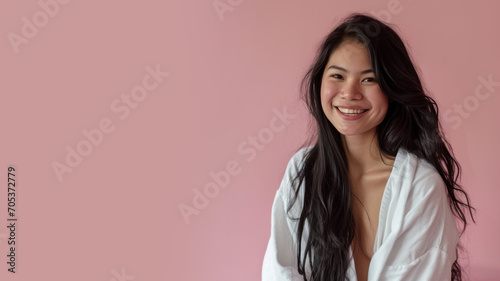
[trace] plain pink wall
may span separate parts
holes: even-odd
[[[346,1],[246,1],[242,0],[168,1],[93,1],[33,0],[0,4],[0,32],[4,37],[0,47],[2,101],[0,105],[2,181],[6,187],[8,165],[17,167],[17,245],[16,274],[7,273],[7,190],[0,191],[0,280],[120,280],[193,280],[259,280],[262,260],[269,235],[271,205],[288,160],[306,139],[308,116],[299,97],[300,80],[310,64],[320,41],[340,19],[352,12],[371,12],[395,25],[409,46],[427,88],[439,103],[441,114],[448,116],[443,125],[464,171],[463,182],[477,210],[477,222],[462,239],[469,253],[461,262],[470,269],[472,280],[493,280],[500,275],[500,245],[499,190],[495,181],[500,157],[498,124],[500,100],[499,40],[496,32],[500,23],[498,2],[408,0]],[[70,168],[66,158],[68,147],[88,154]],[[82,130],[93,132],[101,125],[105,133],[95,139],[90,151]],[[193,208],[193,197],[198,200],[188,225],[178,207]],[[57,177],[52,166],[55,161],[73,170]],[[476,89],[484,84],[481,79],[493,81],[493,86],[480,88],[480,99],[475,96]],[[205,188],[213,198],[202,200],[194,195]],[[217,184],[210,173],[229,176]],[[138,101],[129,105],[124,101],[133,93]],[[254,137],[260,141],[256,146],[251,144]]]

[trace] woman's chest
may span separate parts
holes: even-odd
[[[390,171],[386,173],[381,172],[376,175],[369,175],[361,177],[351,182],[352,196],[352,212],[354,217],[355,227],[355,236],[352,245],[352,252],[357,274],[360,280],[365,280],[362,276],[367,276],[369,265],[373,254],[373,250],[379,224],[380,208],[386,186],[390,175]]]

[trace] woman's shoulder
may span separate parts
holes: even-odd
[[[435,167],[426,160],[414,154],[403,149],[399,149],[395,162],[394,167],[400,178],[404,182],[410,186],[413,195],[418,197],[427,196],[431,194],[436,195],[440,194],[446,196],[446,191],[445,184],[441,176]]]
[[[296,152],[294,154],[290,159],[287,165],[287,172],[292,172],[296,174],[303,166],[306,159],[313,146],[308,146],[300,149]]]
[[[285,201],[287,202],[292,198],[295,193],[297,187],[295,184],[298,177],[302,170],[306,159],[308,155],[312,148],[312,146],[307,146],[309,147],[304,147],[295,152],[289,160],[281,183],[278,192],[283,196]],[[303,192],[299,193],[299,202],[301,196]],[[299,184],[303,185],[303,182]]]
[[[394,163],[394,167],[396,170],[396,172],[405,177],[411,176],[413,178],[423,178],[428,177],[433,178],[437,177],[441,178],[439,174],[435,167],[426,160],[417,156],[417,155],[406,150],[400,147]]]

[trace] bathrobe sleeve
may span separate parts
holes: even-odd
[[[286,171],[280,186],[276,194],[272,208],[271,227],[271,233],[263,261],[262,276],[262,281],[303,281],[303,276],[298,273],[297,264],[296,221],[291,219],[291,216],[296,217],[300,216],[301,202],[300,197],[289,213],[286,213],[292,192],[292,188],[291,183],[297,172],[302,159],[304,151],[302,150],[295,154],[288,164]],[[307,234],[307,228],[303,231]]]
[[[387,200],[389,206],[381,206],[384,218],[382,223],[388,225],[382,227],[381,234],[378,238],[379,247],[373,256],[370,265],[368,280],[389,280],[393,281],[402,280],[451,280],[451,269],[456,257],[456,248],[459,236],[455,221],[448,200],[445,185],[438,173],[428,164],[411,156],[407,163],[400,168],[402,174],[389,191],[387,196],[395,196],[395,200]]]

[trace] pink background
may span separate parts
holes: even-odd
[[[463,183],[477,209],[477,224],[471,227],[462,240],[469,253],[461,259],[473,280],[498,280],[500,275],[500,215],[500,191],[495,179],[498,174],[500,154],[499,144],[500,64],[498,30],[500,22],[498,1],[407,0],[349,1],[245,1],[241,0],[167,1],[40,1],[3,1],[0,5],[0,34],[4,35],[0,48],[2,101],[0,106],[2,137],[0,143],[1,176],[0,205],[0,280],[259,280],[262,260],[269,236],[271,206],[288,160],[306,138],[308,116],[299,97],[299,82],[311,62],[319,42],[349,12],[371,12],[394,24],[408,44],[428,89],[440,104],[440,112],[450,118],[442,123],[464,170]],[[15,164],[17,184],[17,247],[16,274],[7,273],[7,168]],[[81,130],[93,131],[104,118],[112,127],[82,160],[59,180],[51,165],[55,162],[66,165],[67,146],[74,149],[86,140]],[[178,206],[193,206],[194,189],[203,192],[206,185],[211,195],[187,224]],[[151,88],[125,117],[121,95],[137,94],[145,78]],[[218,189],[209,173],[225,171],[228,164],[237,166],[226,187]],[[170,74],[160,82],[148,78],[147,66]],[[480,99],[474,95],[483,78],[487,80],[489,75],[496,85],[480,88]],[[284,123],[276,116],[285,109],[292,116]],[[26,26],[24,19],[39,24],[36,31]],[[228,10],[218,13],[213,3]],[[257,148],[249,143],[255,136],[258,141]],[[113,103],[123,109],[111,109]],[[465,108],[461,116],[457,106]]]

